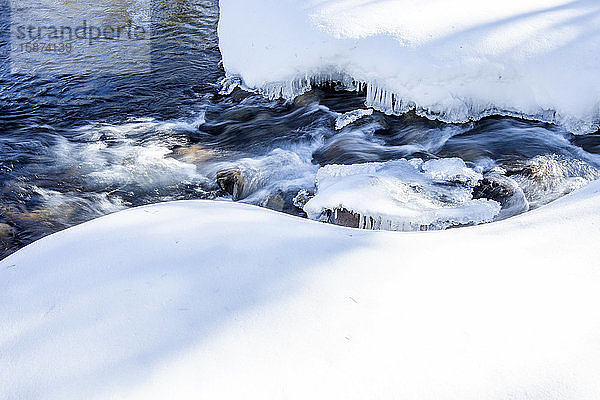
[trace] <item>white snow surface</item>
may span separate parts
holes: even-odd
[[[46,237],[0,262],[0,399],[284,399],[547,400],[597,400],[600,396],[600,289],[600,182],[595,182],[547,206],[501,222],[447,231],[411,233],[361,231],[304,220],[244,204],[208,201],[173,202],[122,211]]]
[[[240,78],[246,87],[257,90],[271,97],[291,98],[309,89],[311,84],[340,81],[350,88],[367,88],[367,105],[386,113],[399,114],[414,109],[421,115],[449,122],[462,122],[496,114],[517,116],[561,124],[577,134],[598,131],[600,120],[600,4],[597,0],[516,0],[496,1],[456,0],[371,0],[220,0],[219,43],[227,75],[235,81]]]

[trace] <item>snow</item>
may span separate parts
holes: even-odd
[[[204,201],[173,202],[122,211],[47,237],[0,261],[0,398],[19,399],[287,398],[402,399],[437,400],[527,400],[532,399],[595,400],[600,398],[600,313],[600,268],[597,241],[600,234],[600,182],[595,182],[547,206],[501,222],[445,231],[414,233],[378,232],[350,229],[304,220],[241,203]]]
[[[595,0],[509,0],[501,2],[428,0],[416,2],[411,0],[260,0],[254,1],[220,0],[219,44],[229,82],[242,82],[244,86],[272,97],[291,98],[309,89],[311,85],[340,80],[347,88],[366,90],[368,106],[390,114],[399,114],[414,109],[420,115],[449,122],[463,122],[495,114],[516,116],[561,124],[575,133],[597,132],[600,123],[600,3]]]
[[[496,201],[472,198],[473,187],[483,178],[481,174],[466,166],[463,160],[456,158],[423,161],[417,158],[409,160],[402,159],[381,163],[371,163],[347,165],[328,165],[319,169],[316,179],[316,196],[309,200],[303,208],[310,219],[327,221],[327,212],[335,212],[339,210],[347,210],[359,216],[359,227],[363,228],[408,231],[443,229],[453,226],[491,222],[500,212],[501,205]]]

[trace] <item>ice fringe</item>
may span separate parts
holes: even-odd
[[[575,134],[586,134],[600,131],[600,104],[596,113],[597,119],[585,121],[576,118],[564,116],[552,109],[540,109],[534,113],[525,113],[517,109],[499,108],[484,102],[469,101],[455,98],[452,104],[437,103],[436,108],[423,107],[411,100],[405,98],[400,94],[389,90],[375,83],[357,80],[352,77],[342,73],[320,73],[313,76],[305,76],[287,81],[269,82],[255,88],[245,85],[242,78],[236,75],[228,76],[222,80],[222,94],[230,94],[237,86],[246,91],[263,95],[270,100],[284,99],[290,101],[314,88],[329,85],[341,89],[366,95],[365,106],[388,115],[394,115],[399,116],[412,111],[418,116],[447,123],[466,123],[476,121],[493,116],[502,116],[559,125]]]

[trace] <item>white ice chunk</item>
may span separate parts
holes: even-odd
[[[336,120],[335,127],[336,130],[340,130],[349,125],[366,116],[373,115],[373,109],[358,109],[360,110],[355,110],[345,113],[339,115]]]
[[[304,209],[310,219],[323,220],[326,214],[340,210],[345,210],[359,216],[359,228],[407,231],[443,229],[456,225],[475,224],[492,221],[502,208],[498,202],[485,199],[472,199],[472,187],[482,179],[482,175],[467,167],[461,159],[452,158],[424,162],[418,159],[349,165],[329,165],[319,169],[316,181],[317,191],[316,196],[307,202]]]
[[[482,179],[482,175],[474,170],[467,167],[462,159],[458,158],[449,158],[447,159],[429,160],[422,165],[422,170],[428,174],[433,180],[443,181],[456,182],[473,186]]]

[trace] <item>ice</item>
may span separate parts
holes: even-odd
[[[493,171],[486,174],[484,178],[474,190],[472,195],[476,198],[487,198],[497,201],[501,204],[502,208],[495,220],[498,221],[529,211],[530,205],[523,190],[515,180],[509,177],[505,176],[503,172]]]
[[[335,129],[340,130],[349,125],[366,116],[373,115],[373,109],[359,109],[361,110],[356,110],[341,114],[336,118]]]
[[[421,167],[424,173],[432,179],[436,181],[445,182],[443,181],[460,183],[471,187],[478,183],[482,179],[482,175],[474,170],[467,167],[462,159],[456,158],[449,158],[426,161]]]
[[[410,0],[378,0],[366,2],[353,0],[260,0],[254,1],[220,0],[219,44],[228,79],[238,79],[244,87],[260,92],[271,98],[292,98],[323,82],[339,82],[348,89],[366,91],[366,106],[391,114],[398,114],[413,110],[420,115],[448,122],[463,122],[491,115],[507,115],[558,123],[577,133],[595,132],[600,124],[600,4],[595,0],[509,0],[502,2],[484,2],[472,0],[414,2]]]
[[[433,230],[443,229],[453,226],[490,222],[499,214],[501,206],[498,202],[486,199],[473,199],[472,194],[473,188],[482,178],[481,174],[466,166],[460,158],[423,161],[419,159],[403,159],[380,163],[372,163],[348,165],[329,165],[319,169],[316,180],[316,195],[305,204],[304,209],[310,219],[319,220],[331,220],[331,214],[341,211],[353,213],[356,217],[360,228],[404,231]]]

